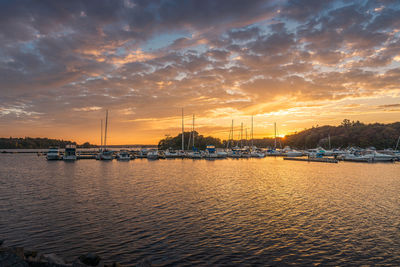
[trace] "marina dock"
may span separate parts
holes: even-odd
[[[287,160],[298,161],[315,162],[335,163],[338,163],[338,160],[333,158],[309,158],[291,157],[285,157],[282,159]]]

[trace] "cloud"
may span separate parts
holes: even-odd
[[[118,138],[129,138],[119,131],[137,129],[138,135],[154,141],[163,129],[151,130],[157,122],[177,117],[182,106],[189,113],[196,113],[200,120],[221,120],[245,114],[270,114],[282,116],[291,112],[300,116],[297,109],[321,102],[339,103],[365,98],[374,99],[399,93],[399,8],[396,1],[303,1],[255,0],[244,4],[240,0],[228,1],[165,0],[145,1],[136,0],[112,1],[18,1],[0,1],[0,126],[9,125],[7,135],[30,130],[40,132],[53,126],[61,129],[70,129],[71,125],[76,131],[88,123],[95,128],[105,109],[109,109],[111,121]],[[352,109],[352,115],[363,111],[364,106],[343,106],[342,110]],[[340,108],[333,110],[334,104],[328,107],[339,117]],[[88,130],[84,136],[96,134]],[[303,116],[305,124],[311,119]],[[204,125],[203,130],[211,130]],[[315,109],[323,107],[318,104]]]
[[[378,108],[399,108],[400,106],[400,104],[387,104],[383,105],[379,105]]]

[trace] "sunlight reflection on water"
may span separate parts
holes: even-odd
[[[300,265],[321,264],[344,265],[381,264],[400,265],[399,251],[400,247],[400,163],[388,164],[338,163],[334,164],[284,161],[280,158],[206,161],[208,160],[166,160],[152,161],[136,159],[130,162],[83,160],[72,163],[60,162],[49,162],[35,155],[0,155],[0,239],[5,239],[7,245],[18,245],[68,257],[75,257],[89,251],[99,253],[104,259],[132,265],[147,257],[153,264],[210,265],[279,265],[296,264]]]

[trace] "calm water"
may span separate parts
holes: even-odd
[[[136,159],[130,162],[83,160],[74,163],[58,162],[47,162],[44,158],[33,155],[18,155],[2,154],[0,158],[0,239],[6,239],[6,245],[18,245],[73,258],[89,251],[99,253],[104,259],[132,265],[146,258],[156,265],[308,265],[312,264],[335,265],[400,265],[400,163],[390,164],[341,163],[335,164],[292,162],[276,158],[240,160],[168,160],[152,161]]]

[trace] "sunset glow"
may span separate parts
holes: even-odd
[[[280,137],[317,125],[338,125],[344,119],[386,123],[398,121],[400,117],[400,9],[398,1],[283,1],[275,0],[257,1],[120,1],[41,1],[22,4],[11,1],[1,1],[0,9],[0,137],[45,137],[100,144],[100,120],[105,118],[105,110],[109,109],[109,144],[155,144],[167,134],[174,136],[181,131],[181,108],[185,113],[185,129],[190,130],[194,113],[196,130],[203,135],[211,135],[224,139],[228,138],[232,120],[238,137],[241,123],[250,137],[251,117],[254,116],[254,138],[274,137],[274,121]]]

